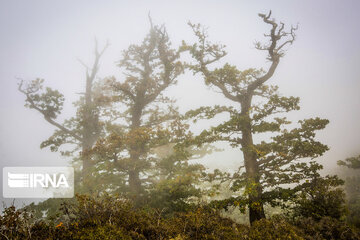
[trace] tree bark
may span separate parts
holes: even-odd
[[[253,147],[253,142],[252,129],[250,115],[249,110],[251,106],[252,95],[248,93],[244,98],[241,105],[241,116],[244,120],[241,127],[242,137],[242,149],[244,160],[245,170],[246,168],[247,185],[246,189],[248,193],[249,207],[249,218],[250,224],[265,217],[265,215],[262,200],[261,202],[262,194],[262,188],[260,184],[260,179],[259,168],[257,160],[257,155]]]
[[[86,186],[88,182],[88,178],[90,177],[92,164],[91,157],[88,153],[91,149],[97,140],[99,133],[99,124],[98,126],[99,121],[98,116],[94,110],[93,101],[92,91],[93,85],[93,81],[96,75],[98,67],[99,56],[97,56],[90,76],[87,72],[86,82],[85,97],[85,102],[82,110],[83,112],[83,126],[82,133],[83,137],[82,146],[82,155],[83,167],[82,172],[83,182]]]
[[[130,158],[132,162],[131,168],[133,168],[128,172],[129,178],[129,184],[130,192],[133,196],[135,200],[138,199],[139,196],[142,190],[140,178],[140,173],[137,166],[140,160],[140,156],[142,151],[141,146],[140,148],[136,147],[132,147],[130,150]],[[142,93],[141,96],[138,96],[138,101],[134,106],[132,112],[131,124],[130,131],[134,130],[140,127],[141,125],[141,119],[143,108],[143,104],[140,103],[143,101]]]
[[[139,171],[138,171],[135,169],[129,171],[129,185],[131,194],[134,195],[135,198],[139,197],[138,196],[141,191],[141,184],[139,176]]]

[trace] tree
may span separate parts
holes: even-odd
[[[19,86],[19,90],[26,95],[27,106],[40,112],[48,122],[58,127],[53,136],[42,143],[40,147],[49,147],[53,151],[58,151],[62,145],[70,143],[75,144],[75,151],[80,148],[80,157],[83,161],[83,181],[86,185],[82,192],[97,194],[105,192],[118,193],[133,197],[137,202],[141,201],[159,206],[160,201],[172,209],[184,207],[186,198],[199,194],[199,189],[194,185],[204,167],[198,164],[189,164],[188,160],[209,151],[204,149],[195,152],[190,146],[185,149],[176,144],[192,137],[189,126],[182,121],[173,100],[163,95],[164,91],[170,86],[175,85],[178,77],[183,71],[183,65],[179,59],[181,50],[172,49],[168,35],[164,26],[153,26],[150,18],[151,29],[141,45],[132,45],[124,51],[122,59],[119,63],[119,67],[125,69],[126,81],[119,81],[114,77],[110,77],[94,82],[99,65],[99,61],[107,46],[99,52],[96,45],[94,63],[91,69],[81,62],[86,68],[86,90],[84,95],[75,105],[77,109],[77,115],[61,124],[55,122],[57,115],[61,113],[64,96],[58,92],[49,88],[42,92],[42,80],[38,79],[23,87],[22,81]],[[49,200],[39,205],[37,209],[49,208],[53,209],[60,205],[58,201]],[[61,152],[67,155],[74,152]]]
[[[188,64],[194,73],[201,73],[204,78],[206,84],[216,88],[228,99],[232,101],[236,107],[228,106],[202,107],[187,113],[188,118],[203,119],[209,119],[220,113],[225,113],[229,114],[229,120],[209,130],[205,130],[198,136],[196,141],[200,145],[205,142],[224,141],[229,142],[232,147],[241,147],[244,163],[234,175],[226,180],[231,181],[233,190],[238,191],[244,189],[246,198],[236,197],[231,200],[232,204],[248,203],[250,224],[265,217],[263,204],[279,205],[279,200],[289,200],[299,188],[290,188],[289,184],[297,184],[307,179],[312,172],[318,170],[322,167],[315,162],[307,163],[299,160],[309,158],[313,159],[324,154],[328,147],[315,140],[315,131],[323,129],[329,121],[325,119],[316,118],[299,121],[299,127],[289,130],[285,126],[291,122],[279,114],[299,109],[299,98],[293,97],[282,97],[277,91],[278,87],[266,84],[272,77],[284,54],[285,47],[292,44],[295,39],[295,32],[298,27],[292,27],[286,32],[284,23],[277,23],[271,16],[271,10],[268,15],[259,14],[260,18],[271,27],[270,33],[265,35],[269,40],[268,44],[255,43],[256,49],[266,52],[270,67],[266,70],[250,68],[242,71],[227,63],[221,68],[211,68],[212,64],[219,62],[227,54],[223,46],[209,42],[206,31],[199,25],[189,23],[199,42],[190,45],[184,42],[183,50],[188,50],[196,64]],[[271,132],[273,135],[269,141],[254,142],[254,134]]]
[[[125,70],[126,81],[119,81],[114,77],[109,77],[104,80],[103,87],[103,99],[107,99],[112,113],[105,125],[108,135],[98,141],[92,150],[94,160],[99,168],[103,170],[103,176],[113,179],[112,185],[121,192],[129,192],[132,197],[138,200],[145,193],[146,187],[159,181],[156,177],[168,175],[174,169],[174,165],[181,166],[182,171],[189,166],[185,163],[188,156],[186,152],[180,149],[174,151],[174,145],[183,139],[188,137],[192,134],[188,131],[188,126],[184,125],[181,121],[173,100],[163,95],[165,90],[176,83],[178,77],[183,71],[183,64],[179,61],[180,51],[172,48],[168,35],[164,26],[154,26],[150,18],[151,29],[141,45],[132,45],[124,51],[119,66]],[[171,156],[161,156],[156,152],[160,147],[167,148]],[[167,173],[164,172],[165,160],[170,165]]]
[[[343,160],[340,160],[338,161],[338,165],[343,166],[345,166],[352,169],[360,169],[360,155],[359,155],[355,157],[346,158],[343,162]]]
[[[94,82],[98,72],[100,59],[109,44],[107,43],[103,49],[99,52],[97,41],[95,41],[95,59],[91,69],[85,65],[86,69],[86,84],[84,96],[76,104],[78,108],[76,116],[67,120],[66,119],[62,125],[55,120],[62,111],[64,100],[64,96],[58,91],[48,87],[43,91],[43,84],[44,80],[38,78],[25,85],[23,80],[21,80],[17,89],[26,96],[25,102],[25,106],[31,109],[34,109],[43,115],[44,119],[49,123],[57,128],[52,136],[40,145],[41,148],[50,147],[50,151],[58,151],[60,146],[67,144],[72,144],[76,147],[71,151],[61,151],[62,155],[67,155],[81,149],[80,158],[82,161],[82,180],[85,185],[92,166],[91,160],[87,153],[92,147],[100,135],[101,129],[101,124],[99,120],[99,104],[96,100]]]
[[[345,182],[336,176],[330,176],[322,177],[318,174],[314,174],[313,178],[309,181],[302,184],[301,192],[297,195],[299,196],[295,201],[296,205],[294,207],[295,216],[299,216],[307,218],[309,217],[315,219],[313,220],[320,221],[324,217],[330,217],[338,220],[342,220],[345,215],[347,211],[345,203],[345,195],[344,191],[341,187]]]
[[[346,178],[345,183],[345,188],[347,199],[347,204],[349,209],[349,213],[347,217],[349,223],[357,227],[358,228],[360,228],[360,183],[359,185],[360,180],[360,176],[359,172],[360,166],[360,155],[359,155],[355,157],[346,158],[345,160],[340,160],[338,161],[338,165],[342,166],[346,166],[347,168],[352,169],[356,171],[355,175]]]

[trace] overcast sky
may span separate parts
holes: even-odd
[[[276,73],[269,83],[278,85],[281,93],[286,96],[293,95],[301,98],[301,110],[290,115],[290,119],[297,120],[317,116],[329,119],[330,123],[327,128],[318,134],[318,139],[329,145],[330,149],[319,161],[329,170],[335,167],[336,161],[360,153],[360,78],[360,28],[359,1],[333,1],[329,0],[307,1],[234,1],[197,0],[193,1],[97,1],[81,0],[73,1],[26,0],[0,1],[0,166],[65,166],[68,160],[46,149],[39,149],[40,143],[52,134],[54,128],[41,118],[40,113],[24,108],[24,96],[17,91],[17,78],[29,80],[39,77],[45,79],[45,84],[62,92],[66,98],[65,110],[60,120],[70,116],[74,111],[71,103],[79,97],[77,93],[82,92],[85,84],[84,69],[77,59],[82,59],[85,63],[91,64],[95,35],[100,45],[109,40],[111,45],[102,59],[99,77],[114,75],[121,80],[123,76],[114,63],[120,59],[122,50],[132,43],[140,43],[149,29],[148,16],[149,11],[155,24],[165,24],[174,46],[180,44],[181,40],[192,41],[193,35],[186,22],[201,23],[208,27],[210,37],[213,41],[225,44],[229,53],[225,60],[241,69],[252,67],[268,67],[264,54],[254,49],[254,40],[263,40],[263,36],[269,29],[256,14],[266,13],[271,9],[275,18],[287,24],[299,24],[296,41],[288,50],[281,62]],[[227,103],[222,96],[205,87],[199,77],[187,74],[180,77],[178,86],[169,89],[168,94],[178,100],[178,105],[182,111],[202,105],[223,104]],[[226,152],[217,153],[209,157],[206,164],[211,167],[231,168],[240,165],[240,151],[228,149]]]

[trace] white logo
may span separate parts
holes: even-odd
[[[69,187],[69,185],[64,174],[60,174],[59,178],[58,176],[57,178],[57,174],[52,174],[52,176],[49,174],[16,174],[8,173],[8,186],[12,188],[25,187],[39,187],[37,186],[45,187],[49,187],[49,185],[56,188],[61,187],[59,186],[65,187]]]
[[[74,194],[74,171],[72,167],[5,167],[3,170],[3,196],[6,198],[71,198]]]

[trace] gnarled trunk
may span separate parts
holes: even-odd
[[[251,121],[249,111],[251,104],[251,94],[245,97],[241,107],[242,108],[241,115],[243,121],[241,126],[242,138],[242,148],[246,173],[247,183],[246,189],[248,193],[249,205],[249,220],[251,225],[255,221],[265,218],[265,215],[262,200],[261,202],[262,194],[262,187],[260,183],[260,177],[259,168],[257,160],[257,155],[254,149],[253,142]]]

